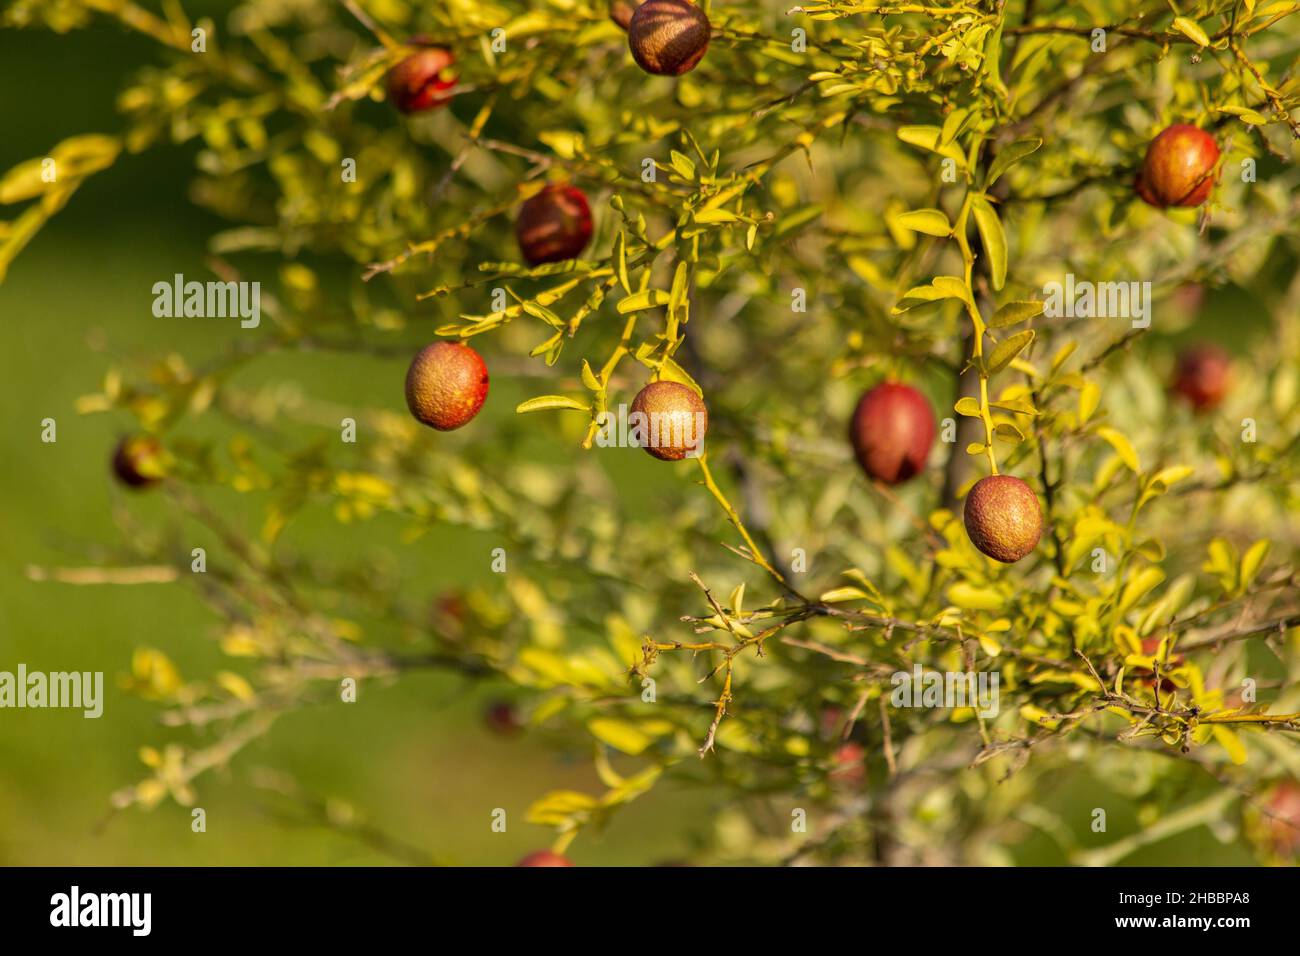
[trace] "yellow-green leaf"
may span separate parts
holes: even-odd
[[[988,327],[994,329],[1006,327],[1025,321],[1043,312],[1044,302],[1032,300],[1021,300],[1007,303],[998,309],[988,322]]]
[[[1201,47],[1210,46],[1210,39],[1203,29],[1195,20],[1179,16],[1172,21],[1172,28],[1186,36]]]
[[[1110,444],[1127,467],[1135,473],[1141,473],[1140,461],[1136,452],[1126,436],[1112,428],[1104,426],[1097,429],[1097,434]]]
[[[597,717],[588,721],[587,728],[596,738],[622,752],[634,756],[641,754],[654,740],[643,732],[633,723],[612,718]]]
[[[946,215],[942,210],[931,208],[910,211],[902,214],[897,217],[899,224],[913,231],[919,232],[938,237],[946,237],[951,234],[952,228]]]
[[[988,358],[986,366],[989,376],[993,375],[1005,368],[1011,361],[1033,342],[1035,335],[1034,330],[1025,330],[1014,335],[999,343]]]
[[[665,305],[669,303],[669,295],[661,290],[648,289],[624,298],[617,305],[617,310],[620,314],[624,314]]]
[[[527,400],[519,404],[516,409],[516,413],[524,413],[544,410],[559,409],[567,409],[583,411],[590,411],[590,406],[586,403],[566,396],[556,395],[544,395]]]
[[[989,260],[991,280],[994,291],[1001,290],[1006,280],[1008,261],[1008,249],[1006,236],[1001,222],[991,203],[982,195],[974,195],[972,202],[972,209],[985,253]]]

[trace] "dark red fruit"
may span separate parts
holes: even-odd
[[[690,71],[699,63],[708,48],[711,26],[706,14],[697,6],[687,0],[645,0],[632,15],[628,27],[629,47],[635,61],[646,72],[657,75],[678,76]]]
[[[1135,187],[1140,198],[1155,207],[1196,207],[1207,201],[1213,187],[1220,151],[1213,137],[1197,127],[1185,124],[1175,124],[1162,131],[1149,145]]]
[[[514,705],[505,701],[498,701],[489,705],[484,714],[484,722],[488,729],[499,736],[512,737],[519,735],[523,729]]]
[[[111,464],[113,472],[122,483],[133,489],[143,490],[159,483],[165,475],[162,446],[156,437],[146,435],[134,435],[121,439],[114,452]]]
[[[1226,351],[1216,345],[1207,343],[1191,347],[1180,354],[1176,367],[1173,387],[1174,391],[1190,403],[1196,412],[1205,412],[1219,405],[1228,392],[1231,381],[1231,361]]]
[[[423,112],[446,105],[452,98],[450,91],[456,84],[457,79],[453,69],[455,56],[445,48],[425,45],[416,39],[407,43],[417,48],[416,52],[401,61],[390,70],[387,77],[388,100],[399,110],[405,113]]]
[[[549,850],[539,850],[527,855],[517,862],[516,867],[572,867],[573,863],[565,856]]]
[[[553,183],[526,201],[520,210],[516,224],[516,234],[522,254],[531,266],[577,258],[589,241],[593,231],[592,217],[588,201],[582,191],[571,185]]]
[[[910,386],[885,381],[866,392],[857,405],[850,426],[850,438],[858,461],[868,476],[890,484],[899,484],[924,470],[935,434],[935,420],[928,402],[920,392]]]
[[[444,431],[456,429],[468,423],[480,410],[488,394],[489,374],[481,356],[471,347],[460,342],[440,341],[431,344],[419,352],[413,360],[406,376],[405,391],[408,408],[416,419],[436,429]]]

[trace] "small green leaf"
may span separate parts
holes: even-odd
[[[679,261],[675,271],[668,302],[669,311],[676,312],[686,300],[690,270],[688,264],[684,261]]]
[[[1243,593],[1247,590],[1257,575],[1271,547],[1271,542],[1267,539],[1261,539],[1253,543],[1242,557],[1239,576],[1238,590]]]
[[[985,189],[991,187],[1010,167],[1042,146],[1042,140],[1037,137],[1028,137],[1014,141],[1001,149],[995,157],[990,167]]]
[[[972,202],[972,209],[985,252],[989,259],[992,286],[995,291],[1002,289],[1006,280],[1008,261],[1008,249],[1006,236],[1001,222],[991,203],[982,195],[974,195]]]
[[[649,289],[631,295],[621,300],[617,305],[617,310],[621,315],[665,305],[669,302],[670,296],[661,290]]]
[[[524,413],[544,410],[559,409],[568,409],[589,412],[591,408],[588,404],[566,396],[556,395],[544,395],[527,400],[519,404],[516,409],[516,413]]]
[[[1087,422],[1099,404],[1101,392],[1099,386],[1094,382],[1088,380],[1080,390],[1078,401],[1078,417],[1080,425]]]
[[[626,231],[621,228],[615,240],[614,255],[619,282],[627,295],[632,295],[632,291],[628,271],[626,241]]]
[[[823,593],[819,597],[819,601],[823,603],[836,603],[855,600],[866,599],[870,597],[867,593],[855,587],[847,586],[833,589]]]
[[[1269,122],[1269,118],[1255,110],[1244,107],[1232,106],[1217,107],[1217,112],[1223,113],[1235,116],[1249,125],[1265,125]]]
[[[675,150],[670,152],[671,164],[674,170],[683,178],[689,180],[694,180],[696,165],[690,158]]]
[[[1211,41],[1205,31],[1195,20],[1182,16],[1174,18],[1171,25],[1173,29],[1181,33],[1202,47],[1210,46]]]
[[[1113,428],[1104,426],[1097,429],[1097,434],[1110,444],[1127,467],[1135,473],[1141,473],[1140,461],[1136,452],[1127,437]]]
[[[946,146],[954,141],[956,137],[967,124],[973,115],[968,109],[955,109],[945,118],[938,143],[940,147]]]
[[[697,224],[710,224],[727,223],[740,221],[739,217],[726,209],[718,208],[698,209],[692,216]]]
[[[1025,330],[1014,335],[999,343],[988,358],[986,365],[987,371],[990,376],[999,372],[1004,368],[1018,355],[1034,341],[1035,335],[1034,330]]]
[[[1013,443],[1018,443],[1024,440],[1025,436],[1015,425],[1005,422],[996,425],[994,429],[994,435],[998,438]]]
[[[1132,576],[1124,587],[1118,606],[1118,610],[1121,615],[1131,608],[1144,596],[1165,579],[1165,574],[1160,568],[1153,566],[1148,566]]]
[[[967,289],[960,278],[948,276],[938,276],[928,285],[912,287],[903,295],[898,304],[891,310],[893,314],[903,313],[921,302],[931,302],[951,298],[968,299]]]
[[[988,327],[992,329],[1008,327],[1030,319],[1038,315],[1043,311],[1044,303],[1039,301],[1029,300],[1021,300],[1006,303],[998,309],[988,322]]]
[[[982,417],[982,413],[979,403],[975,398],[968,396],[964,396],[957,401],[954,406],[954,410],[959,414],[968,417],[973,417],[977,418]]]
[[[641,754],[654,740],[635,725],[627,721],[610,718],[598,717],[590,720],[587,725],[588,730],[598,739],[621,752],[634,756]]]
[[[953,160],[959,168],[964,170],[966,166],[965,154],[955,143],[941,144],[941,128],[933,126],[903,126],[898,129],[897,134],[900,140],[914,146],[937,153]]]
[[[897,221],[904,227],[917,232],[939,237],[946,237],[951,234],[952,228],[946,215],[942,210],[931,208],[910,211],[897,216]]]

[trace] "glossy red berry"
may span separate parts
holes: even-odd
[[[418,41],[407,41],[417,50],[389,70],[387,78],[388,98],[395,108],[405,113],[423,112],[446,105],[452,99],[451,92],[457,82],[453,68],[455,57],[448,49],[435,46],[424,45]]]

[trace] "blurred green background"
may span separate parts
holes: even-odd
[[[270,735],[237,757],[232,772],[204,777],[198,804],[207,810],[208,833],[192,834],[188,811],[167,801],[150,813],[109,814],[109,793],[144,776],[136,748],[180,738],[157,722],[158,708],[123,693],[115,682],[140,644],[160,648],[188,675],[210,672],[220,657],[212,641],[219,622],[188,589],[176,585],[84,586],[29,581],[28,565],[86,565],[85,548],[118,538],[110,508],[123,504],[143,523],[163,518],[161,499],[124,494],[109,481],[108,461],[114,442],[131,424],[121,416],[78,416],[75,399],[97,388],[109,366],[121,357],[177,351],[195,365],[242,334],[233,321],[153,319],[151,285],[177,272],[205,276],[204,240],[220,223],[184,200],[195,150],[182,147],[126,158],[90,180],[17,261],[0,290],[0,404],[6,423],[0,435],[0,669],[104,671],[106,698],[104,718],[90,721],[71,711],[0,710],[0,864],[384,864],[394,858],[323,829],[288,824],[266,811],[247,781],[252,767],[283,769],[313,794],[354,804],[371,824],[442,857],[463,863],[506,864],[551,842],[550,832],[521,822],[528,803],[550,788],[601,792],[587,750],[565,754],[527,737],[505,740],[485,730],[481,715],[494,690],[438,675],[413,674],[394,686],[364,685],[357,706],[308,708],[283,718]],[[56,37],[40,31],[0,31],[0,170],[44,151],[69,134],[118,131],[113,99],[129,71],[154,60],[154,47],[115,28]],[[623,811],[603,836],[583,835],[570,852],[579,864],[648,864],[687,856],[717,808],[710,794],[665,783]],[[403,362],[315,354],[260,362],[256,377],[297,382],[314,394],[398,407]],[[403,572],[429,582],[429,592],[490,579],[486,559],[471,569],[461,555],[493,547],[485,537],[451,528],[405,548]],[[1059,776],[1052,808],[1080,821],[1101,801],[1111,808],[1111,839],[1136,827],[1135,807],[1091,784],[1086,766]],[[1126,863],[1250,863],[1247,853],[1201,829],[1150,848]],[[397,528],[377,522],[340,529],[318,508],[293,525],[294,545],[345,546],[362,552],[369,542],[395,541]],[[1010,850],[1020,863],[1060,863],[1060,850],[1032,830],[1028,842]],[[495,381],[488,417],[511,416],[511,384]],[[499,806],[511,815],[506,834],[491,833],[490,813]],[[57,419],[58,443],[40,442],[40,421]],[[217,500],[222,509],[247,509],[246,502]]]

